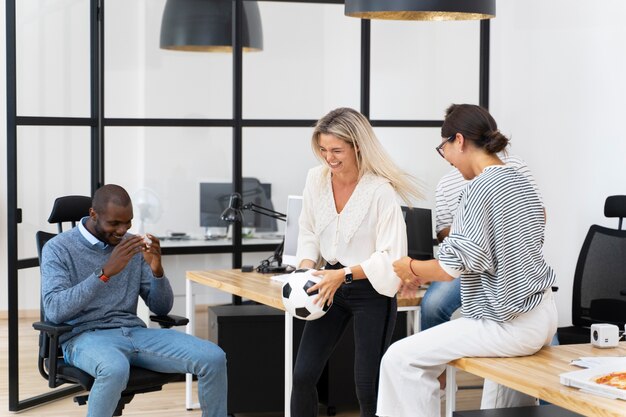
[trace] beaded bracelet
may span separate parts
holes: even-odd
[[[417,277],[419,275],[415,273],[412,267],[412,263],[414,260],[415,259],[411,259],[409,264],[410,270],[413,275]]]

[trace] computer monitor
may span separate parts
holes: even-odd
[[[285,265],[289,265],[297,267],[297,257],[296,259],[299,230],[299,221],[303,200],[302,196],[297,196],[289,195],[287,203],[287,212],[284,241],[284,245],[282,259],[282,263]]]
[[[220,182],[211,182],[209,183],[200,183],[200,226],[207,228],[228,228],[228,223],[220,218],[223,211],[228,207],[230,195],[232,192],[232,183]]]
[[[207,182],[205,183],[200,183],[200,226],[207,228],[226,228],[229,224],[220,218],[222,213],[228,206],[230,201],[230,195],[235,191],[232,182]],[[258,179],[249,177],[242,178],[242,196],[243,204],[251,202],[259,206],[273,210],[273,205],[271,201],[271,184],[265,183],[261,183]],[[255,228],[255,232],[274,232],[278,231],[276,219],[245,209],[242,213],[243,220],[242,227]]]
[[[414,259],[423,260],[428,260],[433,258],[433,244],[432,215],[430,209],[419,208],[415,207],[411,208],[402,205],[402,210],[406,224],[408,247],[408,256]]]

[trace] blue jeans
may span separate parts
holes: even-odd
[[[93,376],[95,380],[88,398],[88,417],[111,417],[123,390],[128,382],[130,364],[165,373],[192,373],[198,376],[198,394],[203,417],[226,417],[227,390],[226,361],[224,352],[213,343],[170,329],[147,329],[142,327],[120,328],[87,331],[67,341],[63,346],[64,357],[67,363],[74,365]]]
[[[451,281],[435,281],[431,282],[421,302],[420,313],[420,330],[423,331],[434,326],[449,321],[453,313],[461,306],[460,279],[457,278]]]

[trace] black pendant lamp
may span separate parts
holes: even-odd
[[[345,15],[366,19],[407,20],[470,20],[489,19],[495,17],[495,0],[345,0]]]
[[[167,0],[163,14],[161,26],[160,45],[161,49],[198,52],[232,52],[232,0]],[[242,43],[244,51],[260,51],[263,47],[263,38],[260,14],[257,2],[249,1],[243,1]]]

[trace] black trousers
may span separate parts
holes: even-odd
[[[306,322],[295,363],[291,399],[291,417],[315,417],[318,413],[318,396],[316,385],[327,362],[351,318],[354,324],[355,364],[355,380],[356,392],[360,407],[361,417],[375,417],[380,360],[390,343],[395,324],[397,311],[397,299],[384,296],[375,291],[368,279],[354,281],[350,284],[344,284],[337,290],[331,307],[325,315],[319,319]],[[337,263],[333,266],[327,265],[327,269],[338,269],[344,267]]]

